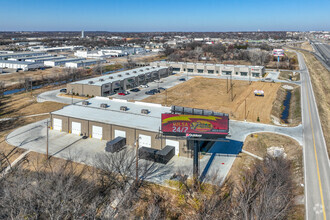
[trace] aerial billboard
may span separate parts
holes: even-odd
[[[284,50],[282,49],[273,49],[273,56],[284,56]]]
[[[224,137],[228,135],[229,129],[229,117],[226,115],[221,116],[199,115],[170,114],[162,114],[162,131],[164,135],[180,136],[195,137],[210,137],[214,138],[219,137]]]

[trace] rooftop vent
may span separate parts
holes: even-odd
[[[105,103],[101,103],[100,106],[102,108],[107,108],[109,106]]]
[[[130,75],[129,72],[124,73],[127,75]]]
[[[99,81],[103,81],[105,80],[101,78],[100,80],[99,78]]]
[[[149,114],[149,110],[147,109],[141,109],[141,113],[144,114]]]
[[[113,76],[109,76],[109,79],[113,79]]]
[[[137,71],[133,71],[133,73],[137,73]]]
[[[89,101],[84,101],[83,100],[82,105],[89,105]]]
[[[128,111],[128,107],[126,106],[121,106],[120,109],[122,111]]]
[[[87,82],[90,84],[91,84],[95,83],[92,81]]]
[[[149,70],[149,68],[146,68],[146,70]]]
[[[120,75],[119,73],[118,77],[122,77],[121,73]]]
[[[152,67],[152,69],[155,69],[155,67]]]
[[[143,69],[140,69],[140,72],[143,72]]]

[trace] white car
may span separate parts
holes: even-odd
[[[141,88],[146,88],[150,87],[146,84],[144,85],[140,85]]]

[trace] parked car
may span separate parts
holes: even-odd
[[[161,87],[159,87],[158,90],[167,90],[165,88]]]
[[[148,90],[150,91],[146,91],[145,94],[148,95],[154,95],[156,93],[154,91]]]
[[[160,80],[156,80],[153,82],[158,83],[162,83],[164,82]]]
[[[130,94],[129,92],[125,91],[122,91],[118,92],[118,95],[123,95],[124,96]]]
[[[66,93],[67,91],[67,89],[65,88],[61,89],[60,90],[61,93]]]
[[[142,85],[139,86],[142,88],[146,88],[150,87],[146,84]]]
[[[160,93],[160,90],[156,89],[152,89],[149,91],[156,93]]]
[[[141,90],[137,88],[134,88],[129,91],[134,92],[139,92]]]
[[[184,78],[180,78],[179,81],[186,81],[186,79]]]

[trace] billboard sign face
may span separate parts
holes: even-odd
[[[284,56],[284,50],[282,49],[273,49],[273,56]]]
[[[224,137],[228,135],[229,129],[229,120],[228,116],[215,116],[193,115],[169,114],[162,114],[162,131],[164,135],[184,136],[191,137]]]

